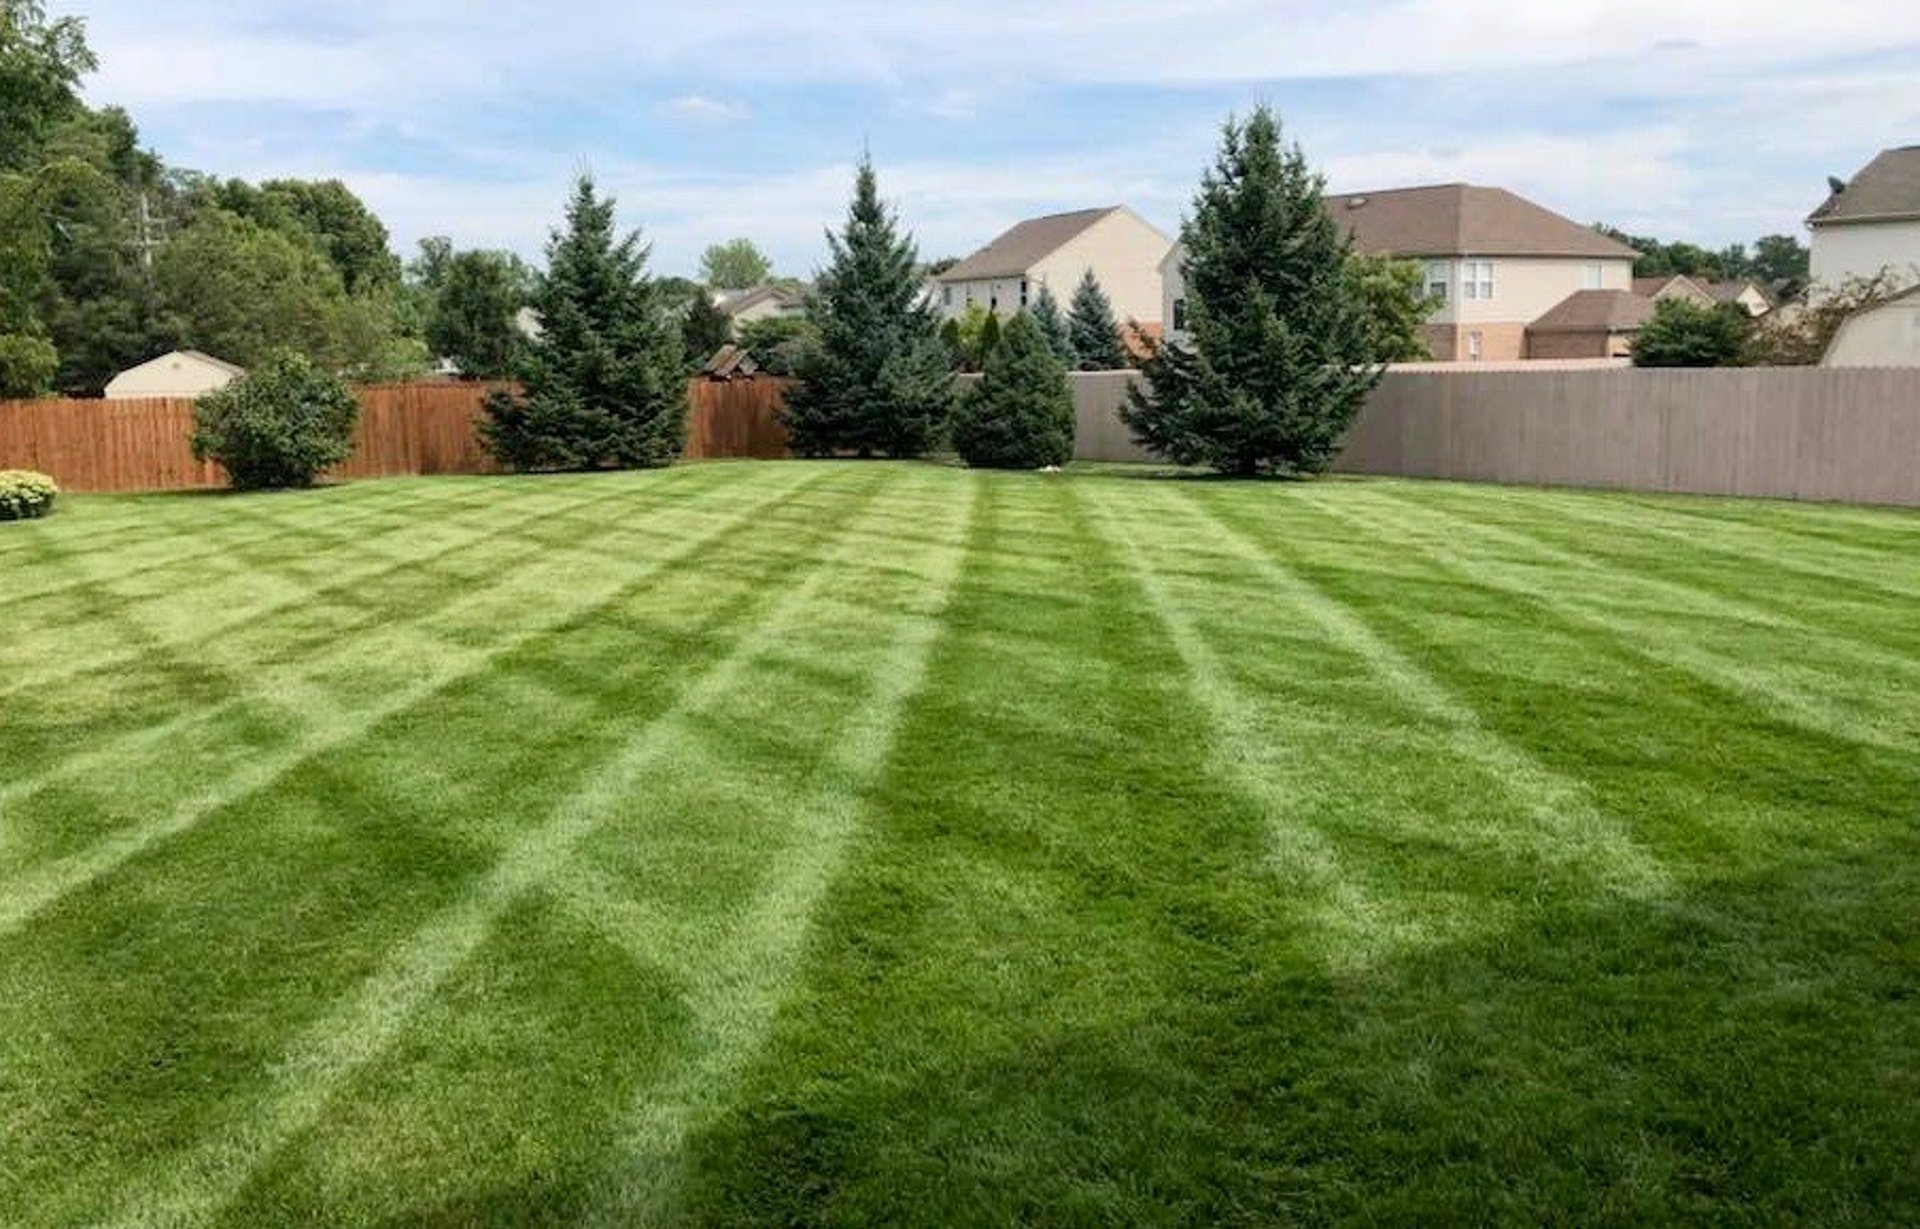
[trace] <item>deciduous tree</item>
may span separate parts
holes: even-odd
[[[744,290],[766,282],[772,271],[771,262],[749,238],[736,238],[726,242],[709,246],[702,255],[701,278],[711,288],[729,290]]]

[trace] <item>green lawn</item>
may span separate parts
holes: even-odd
[[[49,521],[0,527],[0,1224],[333,1224],[1912,1223],[1920,1221],[1920,515],[1854,509],[1386,482],[1243,484],[798,462],[695,465],[656,474],[367,483],[281,496],[75,497]]]

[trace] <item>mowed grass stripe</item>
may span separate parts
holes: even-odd
[[[1590,493],[1490,491],[1441,483],[1434,496],[1442,505],[1471,511],[1481,519],[1494,519],[1513,532],[1527,532],[1587,553],[1597,550],[1671,567],[1684,564],[1688,557],[1720,558],[1761,570],[1798,576],[1831,590],[1837,586],[1863,598],[1920,600],[1920,564],[1895,551],[1871,550],[1818,538],[1798,545],[1791,536],[1643,501],[1598,504]],[[1556,514],[1550,521],[1541,521],[1536,514],[1544,505]],[[1582,531],[1584,525],[1609,531],[1604,536]],[[1515,512],[1523,524],[1512,523]]]
[[[1267,821],[1274,870],[1289,896],[1302,904],[1316,902],[1306,913],[1311,925],[1331,931],[1335,947],[1345,959],[1362,959],[1376,946],[1393,947],[1408,941],[1421,927],[1394,903],[1372,896],[1345,865],[1335,842],[1313,824],[1311,813],[1323,784],[1314,778],[1302,746],[1274,742],[1271,723],[1253,719],[1254,699],[1236,686],[1214,648],[1178,601],[1143,546],[1141,531],[1116,504],[1121,491],[1105,484],[1091,497],[1092,483],[1077,483],[1075,491],[1096,510],[1101,533],[1115,546],[1185,671],[1188,689],[1198,707],[1210,717],[1214,735],[1208,745],[1218,769],[1257,806]],[[1302,740],[1316,737],[1319,731],[1293,731]]]
[[[1655,854],[1637,840],[1628,824],[1594,804],[1586,782],[1557,772],[1486,724],[1474,708],[1379,635],[1360,612],[1324,591],[1241,528],[1244,511],[1222,508],[1187,490],[1172,492],[1154,483],[1156,505],[1200,528],[1199,535],[1188,530],[1180,547],[1200,553],[1215,543],[1259,576],[1284,601],[1314,622],[1330,639],[1348,649],[1378,680],[1415,713],[1437,725],[1458,756],[1485,768],[1493,785],[1519,802],[1537,827],[1530,836],[1535,853],[1550,864],[1570,861],[1610,890],[1632,897],[1660,896],[1670,888],[1670,880]]]
[[[577,552],[555,542],[556,530],[535,525],[505,538],[478,539],[472,548],[500,553],[497,570],[486,571],[478,584],[454,577],[425,600],[402,590],[391,608],[375,602],[344,623],[333,621],[309,637],[288,633],[259,609],[250,613],[244,635],[199,646],[192,660],[172,659],[172,664],[188,681],[213,683],[216,694],[206,696],[204,686],[149,700],[140,707],[141,725],[120,736],[98,740],[88,753],[64,756],[36,773],[23,760],[19,776],[0,787],[0,817],[58,781],[89,778],[108,766],[128,767],[128,757],[144,754],[166,755],[181,743],[261,705],[295,723],[287,736],[298,737],[315,716],[349,717],[354,703],[332,695],[323,685],[346,674],[344,667],[362,660],[425,648],[417,628],[426,622],[490,605],[504,592],[540,589],[540,577],[557,566],[562,575],[575,564]],[[668,528],[678,528],[681,516],[704,514],[707,499],[732,488],[717,476],[689,492],[684,481],[654,483],[632,500],[642,512],[663,504]],[[625,480],[608,477],[595,494],[583,494],[573,501],[578,510],[631,497]],[[261,665],[255,639],[268,641],[278,659]],[[110,666],[105,681],[110,698],[118,688]],[[151,781],[143,784],[143,800],[151,801]],[[6,847],[6,830],[0,827],[0,851]]]
[[[1850,651],[1859,648],[1796,623],[1791,626],[1828,651],[1809,658],[1785,657],[1752,661],[1696,643],[1697,634],[1637,614],[1634,607],[1613,605],[1607,598],[1634,588],[1641,580],[1626,571],[1575,558],[1429,506],[1420,508],[1368,491],[1352,498],[1344,489],[1337,498],[1309,498],[1302,501],[1361,534],[1386,526],[1457,578],[1525,597],[1561,621],[1607,634],[1628,652],[1652,662],[1679,668],[1772,716],[1814,733],[1896,753],[1920,750],[1920,726],[1910,705],[1890,700],[1883,683],[1887,671],[1920,680],[1909,662]],[[1531,579],[1486,553],[1491,546],[1516,543],[1540,557],[1607,578],[1578,600],[1563,589]],[[1876,686],[1864,691],[1853,676],[1831,670],[1835,658],[1869,671]],[[1668,594],[1669,582],[1657,581],[1648,587]],[[1810,674],[1825,686],[1817,689],[1806,684]],[[1460,546],[1478,542],[1481,549],[1463,551]]]
[[[1673,551],[1656,547],[1642,553],[1574,531],[1569,538],[1550,529],[1526,530],[1511,524],[1508,513],[1485,507],[1465,508],[1447,499],[1412,505],[1395,489],[1379,489],[1377,497],[1396,501],[1411,514],[1454,519],[1475,538],[1560,568],[1590,574],[1595,592],[1607,594],[1621,615],[1666,618],[1691,615],[1694,628],[1716,632],[1727,623],[1746,623],[1766,628],[1792,651],[1772,654],[1751,668],[1795,676],[1801,693],[1824,686],[1827,671],[1806,669],[1808,663],[1847,665],[1863,676],[1894,676],[1920,684],[1920,630],[1899,617],[1901,603],[1833,603],[1831,587],[1824,582],[1796,583],[1776,572],[1765,573],[1765,584],[1755,583],[1759,574],[1745,571],[1729,578],[1721,569],[1677,561]],[[1863,724],[1904,726],[1900,709]],[[1836,699],[1842,711],[1852,701],[1844,694]],[[1803,701],[1817,705],[1828,703],[1802,694]],[[1880,741],[1886,735],[1868,733],[1869,740]],[[1645,594],[1644,602],[1630,601],[1634,594]]]
[[[360,589],[401,574],[457,558],[469,551],[529,542],[538,550],[563,558],[571,553],[564,536],[551,531],[573,527],[577,520],[619,499],[658,503],[676,496],[687,482],[674,480],[692,469],[674,471],[641,490],[610,477],[597,488],[544,491],[502,507],[497,488],[454,503],[453,515],[412,520],[403,533],[389,530],[352,537],[344,560],[337,546],[324,543],[297,566],[298,577],[272,566],[273,559],[287,557],[283,544],[262,555],[241,556],[249,571],[240,575],[249,591],[261,575],[278,583],[235,604],[208,579],[195,578],[160,593],[120,594],[108,575],[92,586],[101,618],[131,629],[130,646],[106,655],[79,653],[69,639],[61,662],[43,671],[22,673],[16,684],[0,689],[0,698],[84,673],[109,672],[125,662],[161,651],[173,657],[201,648],[221,649],[221,635],[334,594],[360,600]],[[186,624],[190,634],[180,635],[170,627],[150,627],[140,616],[149,606],[169,614],[171,624]],[[397,544],[418,538],[420,547],[393,549]],[[527,555],[500,559],[501,566],[511,566]],[[505,541],[491,536],[504,530],[514,531]],[[524,531],[529,522],[542,531],[535,536]],[[206,664],[203,655],[195,653],[194,667]],[[318,570],[324,584],[304,575]],[[203,607],[209,605],[221,613],[209,617]],[[591,520],[579,520],[581,527],[595,527]]]
[[[362,739],[301,765],[275,786],[221,811],[144,859],[141,873],[110,877],[69,908],[50,911],[0,949],[0,1049],[20,1052],[0,1070],[39,1071],[11,1115],[19,1138],[0,1137],[0,1150],[52,1164],[26,1186],[61,1195],[78,1161],[110,1174],[222,1126],[283,1048],[440,908],[450,907],[551,803],[557,784],[580,780],[673,699],[681,674],[726,652],[774,591],[804,575],[811,558],[804,546],[873,494],[880,474],[845,466],[821,472],[701,552],[697,566],[672,568],[608,606],[529,642]],[[75,1176],[66,1213],[37,1212],[33,1218],[97,1223],[103,1213],[92,1199],[119,1184]],[[129,1112],[99,1123],[86,1108],[113,1095],[132,1095]],[[93,918],[127,918],[123,941],[102,950]],[[38,1010],[61,1022],[45,1034],[9,1026]],[[781,484],[736,479],[735,504]],[[190,965],[165,973],[169,945],[197,953]],[[69,1123],[82,1144],[59,1162]],[[661,520],[655,529],[671,544],[680,527]]]
[[[189,829],[207,814],[272,785],[294,767],[362,737],[379,724],[403,713],[529,642],[607,607],[669,567],[696,557],[703,547],[753,520],[760,511],[822,476],[807,472],[787,488],[754,500],[747,507],[680,541],[671,551],[614,579],[601,579],[572,601],[548,607],[534,624],[482,647],[465,648],[449,655],[452,664],[439,663],[424,677],[366,709],[344,712],[307,727],[301,741],[280,752],[255,756],[229,776],[163,814],[112,833],[86,850],[27,870],[0,883],[0,934],[12,931],[64,897],[115,870],[153,846]]]
[[[829,594],[838,569],[861,565],[898,516],[882,495],[880,503],[860,510],[834,530],[840,545],[820,559],[789,589],[767,593],[747,632],[710,666],[687,681],[670,706],[647,722],[498,858],[483,880],[458,904],[426,921],[345,1004],[294,1045],[275,1073],[273,1096],[231,1132],[166,1165],[158,1191],[126,1191],[119,1224],[198,1224],[212,1217],[243,1188],[249,1175],[281,1145],[319,1120],[333,1094],[388,1047],[426,1000],[476,951],[498,919],[530,891],[563,885],[579,847],[642,787],[647,775],[688,735],[683,724],[740,685],[755,657],[778,645],[788,625],[806,620],[810,606]],[[802,927],[806,915],[783,912],[788,905],[808,900],[804,865],[798,878],[770,902],[775,916]],[[883,731],[848,730],[849,746],[884,752]],[[830,872],[831,856],[818,869]]]
[[[812,936],[814,913],[839,873],[871,807],[870,797],[892,751],[908,705],[921,690],[959,574],[979,495],[979,479],[970,476],[941,519],[941,536],[930,543],[908,543],[888,556],[890,567],[910,569],[917,592],[899,599],[899,608],[877,612],[876,651],[862,666],[863,697],[793,808],[790,854],[774,867],[765,886],[739,917],[713,935],[695,960],[687,950],[663,950],[653,934],[616,928],[613,933],[637,959],[682,971],[694,1028],[689,1051],[650,1086],[619,1133],[616,1168],[586,1222],[619,1225],[674,1223],[683,1219],[684,1144],[724,1103],[734,1081],[760,1051]],[[869,550],[847,550],[831,566],[853,566],[877,557]],[[799,600],[786,623],[805,620],[804,598]]]
[[[393,491],[378,503],[362,500],[318,527],[310,523],[314,508],[279,503],[289,495],[207,495],[197,499],[191,516],[169,517],[166,527],[139,544],[170,547],[153,556],[67,534],[66,513],[40,523],[35,563],[59,569],[78,553],[113,555],[116,565],[112,579],[119,584],[189,567],[193,582],[239,571],[228,561],[251,547],[278,542],[290,535],[316,535],[318,543],[362,541],[369,526],[379,533],[417,526],[419,510],[443,508],[450,502],[447,493],[422,488],[409,496]],[[23,588],[0,594],[0,607],[12,611],[18,604],[45,600],[97,585],[96,577],[82,575],[37,588]],[[451,502],[455,507],[483,498],[483,491]]]
[[[233,665],[220,671],[200,661],[180,661],[179,669],[193,678],[215,681],[215,696],[196,692],[150,698],[140,710],[141,725],[124,734],[97,740],[93,751],[63,758],[40,772],[27,771],[0,788],[0,815],[53,783],[92,776],[101,768],[141,753],[164,753],[175,741],[262,708],[295,724],[287,737],[297,737],[314,712],[349,717],[356,697],[335,695],[327,686],[349,674],[344,666],[431,651],[433,637],[419,631],[422,624],[446,618],[473,618],[508,596],[514,604],[502,617],[509,623],[521,609],[539,609],[542,584],[563,584],[585,558],[595,568],[631,565],[619,556],[583,555],[578,545],[566,545],[568,525],[553,529],[538,523],[508,536],[474,543],[474,550],[500,553],[474,576],[447,576],[425,600],[404,589],[394,594],[394,605],[366,604],[344,622],[335,620],[309,634],[294,634],[273,620],[263,620],[230,642],[206,645]],[[603,542],[658,542],[657,530],[698,530],[700,517],[729,514],[707,505],[736,488],[721,470],[705,470],[709,476],[693,491],[683,482],[660,482],[636,494],[621,478],[603,478],[596,494],[579,497],[582,506],[633,499],[637,511],[660,511],[661,521],[626,525],[600,535]],[[262,650],[252,639],[266,640],[274,651],[268,664],[254,664]]]

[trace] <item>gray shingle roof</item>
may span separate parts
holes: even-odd
[[[1847,184],[1844,191],[1832,194],[1807,220],[1813,226],[1920,217],[1920,145],[1884,150]]]
[[[1329,194],[1325,202],[1332,217],[1351,235],[1359,252],[1409,257],[1524,256],[1632,259],[1638,255],[1632,248],[1503,189],[1458,183],[1370,192]]]
[[[1039,262],[1099,222],[1119,211],[1120,205],[1051,215],[1027,220],[1019,223],[935,279],[942,284],[1023,275]]]

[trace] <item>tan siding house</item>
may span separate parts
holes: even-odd
[[[1853,279],[1870,279],[1887,272],[1906,281],[1920,281],[1920,145],[1884,151],[1825,201],[1807,220],[1812,230],[1811,275],[1816,296],[1822,288],[1833,291]]]
[[[234,379],[245,374],[242,368],[196,350],[182,350],[163,355],[121,372],[106,384],[103,395],[108,399],[169,398],[193,398],[223,388]]]
[[[1822,362],[1823,367],[1920,367],[1920,287],[1898,297],[1854,314],[1838,330]]]
[[[1037,299],[1042,288],[1050,289],[1064,311],[1083,276],[1090,270],[1112,302],[1116,319],[1154,326],[1162,322],[1161,264],[1172,244],[1166,236],[1130,208],[1119,206],[1045,216],[1021,222],[934,280],[934,307],[944,317],[958,316],[974,304],[1008,317]]]
[[[1502,189],[1453,184],[1327,196],[1326,209],[1351,237],[1356,251],[1421,262],[1429,291],[1442,301],[1426,329],[1435,360],[1460,362],[1521,360],[1528,356],[1528,326],[1575,294],[1584,291],[1631,292],[1636,251],[1597,232]],[[1173,340],[1184,339],[1185,292],[1178,248],[1163,265],[1164,307]]]

